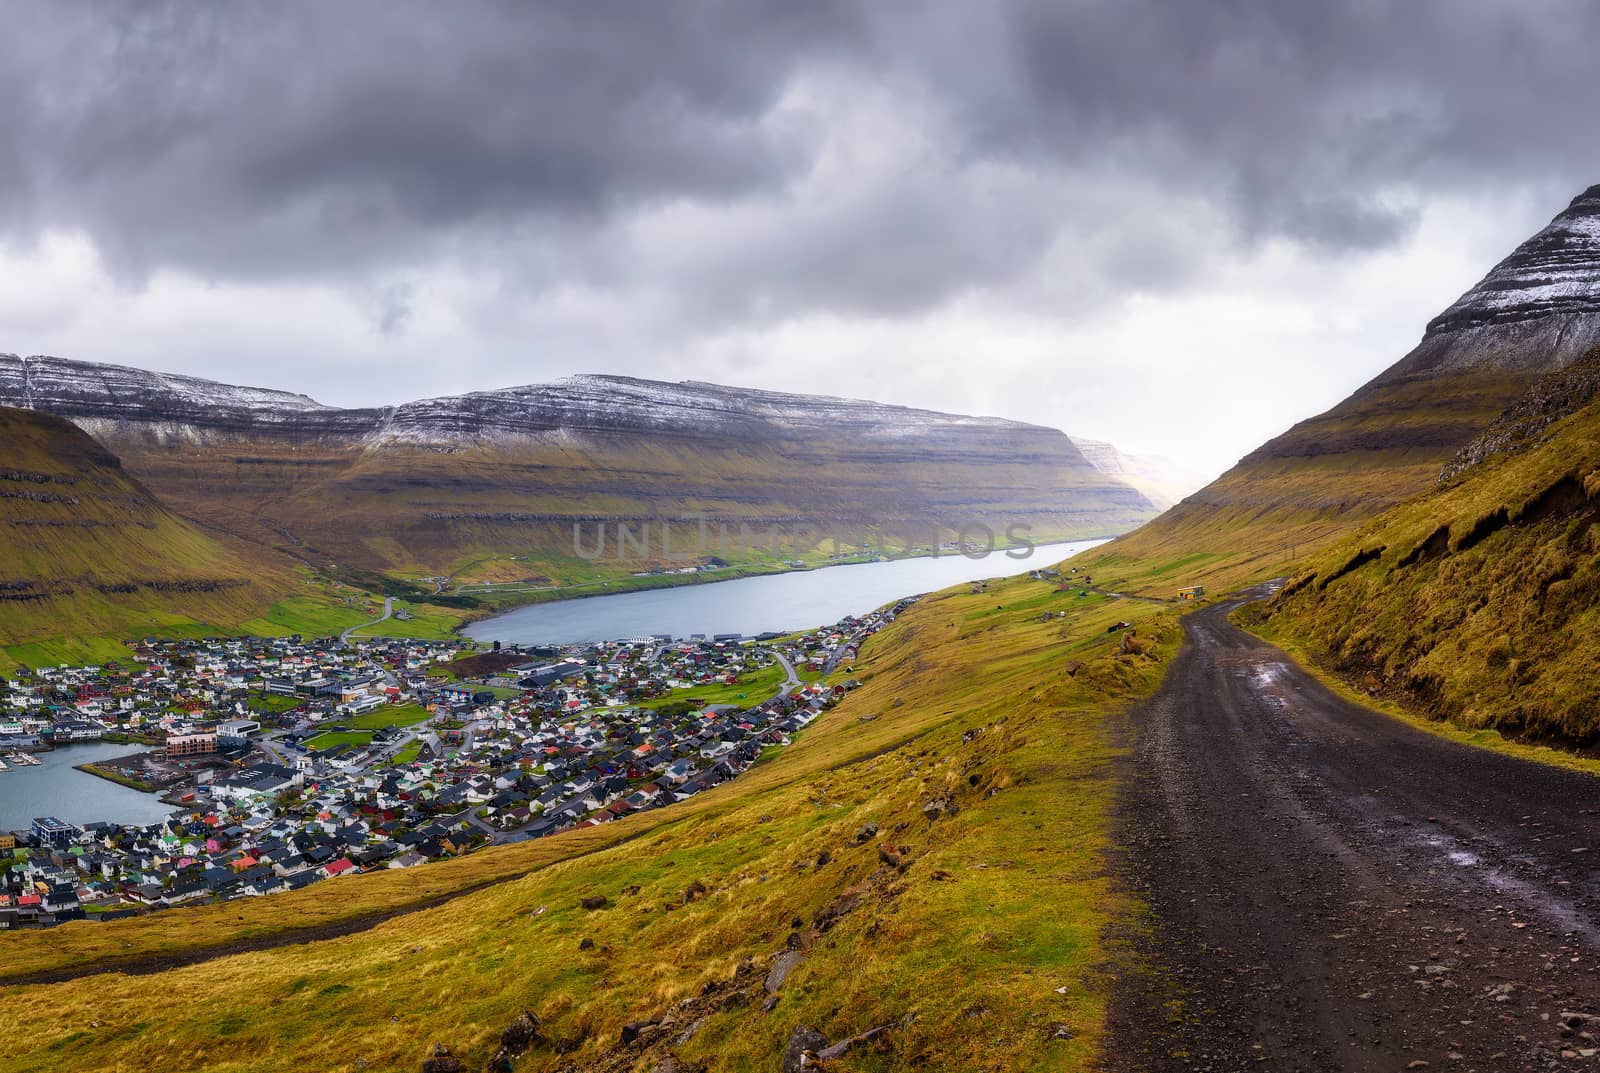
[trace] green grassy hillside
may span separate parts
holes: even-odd
[[[786,751],[732,783],[676,806],[594,828],[400,873],[342,879],[297,894],[7,938],[0,978],[208,947],[404,906],[495,879],[497,884],[346,937],[242,954],[150,976],[103,975],[8,990],[10,1027],[0,1069],[414,1070],[436,1042],[448,1044],[473,1069],[485,1069],[507,1026],[526,1008],[538,1017],[545,1040],[516,1062],[517,1070],[652,1068],[672,1054],[684,1069],[773,1069],[795,1027],[810,1024],[832,1042],[887,1024],[891,1028],[829,1067],[838,1070],[1083,1068],[1099,1046],[1115,924],[1134,912],[1108,875],[1108,815],[1122,739],[1114,714],[1156,682],[1178,634],[1164,608],[1130,601],[1076,598],[1022,578],[927,599],[870,642],[856,673],[866,682]],[[778,955],[801,954],[774,1001],[763,984]],[[1142,652],[1124,654],[1108,623],[1136,619]],[[662,1018],[666,1026],[622,1046],[624,1024]]]
[[[1380,514],[1315,557],[1261,615],[1267,634],[1295,641],[1370,691],[1394,697],[1416,710],[1473,728],[1586,744],[1600,742],[1600,711],[1595,704],[1595,685],[1600,676],[1600,408],[1592,402],[1526,441],[1510,438],[1520,448],[1467,469],[1451,480]]]
[[[246,540],[197,525],[172,510],[123,467],[119,459],[71,423],[50,414],[0,407],[0,441],[6,445],[0,464],[0,672],[19,664],[38,667],[126,658],[125,640],[153,634],[172,637],[234,634],[327,636],[377,618],[382,600],[366,590],[296,564]],[[462,609],[434,606],[413,596],[403,602],[413,617],[388,621],[361,633],[445,637],[462,619]]]
[[[928,457],[919,452],[865,451],[860,443],[747,443],[642,435],[514,441],[444,450],[394,444],[287,443],[263,439],[224,444],[159,442],[138,434],[111,439],[128,466],[178,512],[321,569],[374,571],[401,577],[450,576],[456,581],[570,586],[588,581],[626,579],[634,570],[698,563],[712,556],[746,568],[776,567],[789,557],[820,559],[857,536],[899,549],[935,540],[951,540],[966,522],[984,523],[999,535],[1013,522],[1025,524],[1034,540],[1100,537],[1126,531],[1154,514],[1141,496],[1084,465],[1067,465],[1027,444],[1008,451]],[[708,518],[708,522],[678,522],[665,546],[657,518]],[[617,523],[626,523],[635,543],[619,546]],[[599,558],[586,560],[574,546],[575,524],[586,552]]]
[[[1227,473],[1147,525],[1082,559],[1095,576],[1139,592],[1168,595],[1175,586],[1201,584],[1220,590],[1263,577],[1295,572],[1322,548],[1367,519],[1432,485],[1447,461],[1532,383],[1532,373],[1462,370],[1449,375],[1374,381],[1328,412],[1302,422],[1245,457]]]
[[[0,408],[0,441],[6,444],[0,467],[0,646],[28,656],[34,644],[40,656],[72,652],[76,644],[58,639],[165,632],[199,624],[237,622],[265,608],[289,583],[284,570],[262,569],[166,509],[103,448],[65,420],[29,411]],[[93,640],[79,641],[82,656],[95,655]]]

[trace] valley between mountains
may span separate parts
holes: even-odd
[[[1548,1071],[1600,1066],[1600,350],[1600,187],[1590,188],[1428,326],[1417,348],[1340,404],[1264,444],[1216,481],[1118,539],[1046,570],[960,586],[917,599],[827,682],[855,682],[810,727],[730,781],[672,805],[403,870],[377,870],[283,894],[0,936],[0,1070],[544,1070],[568,1073],[956,1070]],[[285,437],[248,414],[249,433],[105,411],[121,394],[83,390],[59,396],[52,433],[87,452],[136,524],[189,526],[221,572],[248,543],[283,553],[236,500],[200,510],[205,491],[176,474],[179,460],[218,440],[275,472],[315,473],[283,509],[385,502],[418,461],[411,502],[459,496],[451,512],[517,467],[549,465],[567,435],[545,427],[509,446],[464,419],[505,401],[428,406],[427,448],[391,457],[383,421],[274,400],[324,431]],[[1050,511],[1063,486],[1105,478],[1064,436],[983,424],[940,434],[989,443],[1000,501]],[[323,557],[406,583],[471,543],[436,547],[398,523],[396,542],[308,540]],[[773,401],[778,455],[737,460],[775,495],[798,496],[771,460],[810,444],[807,417]],[[606,476],[646,495],[645,458],[602,436]],[[965,464],[948,460],[920,496],[963,485]],[[911,472],[911,457],[883,444],[884,472]],[[579,384],[589,428],[602,387]],[[878,503],[886,484],[862,480],[858,503]],[[652,466],[680,460],[664,443],[648,452]],[[134,480],[115,481],[115,441]]]

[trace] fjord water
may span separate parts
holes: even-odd
[[[965,581],[1011,576],[1054,564],[1105,542],[1104,539],[1037,546],[1029,557],[1017,560],[997,551],[979,560],[956,554],[845,565],[709,583],[552,602],[525,607],[472,624],[464,632],[475,640],[525,644],[560,644],[662,634],[681,638],[696,634],[784,632],[829,624],[849,615],[859,615],[903,597],[936,590]]]
[[[76,765],[133,754],[142,751],[137,745],[102,743],[83,743],[34,754],[41,762],[39,766],[12,765],[0,775],[0,831],[27,831],[34,817],[53,816],[75,824],[106,820],[128,824],[152,824],[171,814],[173,809],[156,797],[74,769]]]

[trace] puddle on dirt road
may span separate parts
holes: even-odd
[[[1258,688],[1265,689],[1273,688],[1288,675],[1288,666],[1280,662],[1269,662],[1255,665],[1251,670],[1251,677]]]
[[[1568,901],[1484,861],[1480,855],[1464,848],[1457,840],[1438,834],[1425,834],[1414,840],[1422,854],[1436,856],[1450,865],[1465,878],[1478,883],[1502,896],[1520,903],[1519,908],[1529,915],[1541,916],[1565,933],[1580,935],[1590,943],[1600,947],[1600,930],[1588,916]]]

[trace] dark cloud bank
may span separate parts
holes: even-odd
[[[678,340],[810,314],[895,319],[975,295],[1082,315],[1117,293],[1179,291],[1226,259],[1276,239],[1332,255],[1359,254],[1403,242],[1430,196],[1538,196],[1553,206],[1594,179],[1597,7],[1580,3],[836,3],[742,0],[725,3],[548,3],[126,4],[0,3],[0,240],[21,249],[53,229],[87,233],[119,281],[132,288],[163,268],[217,281],[313,281],[363,294],[380,335],[403,334],[420,302],[407,277],[445,263],[488,274],[507,304],[575,284],[652,311]]]

